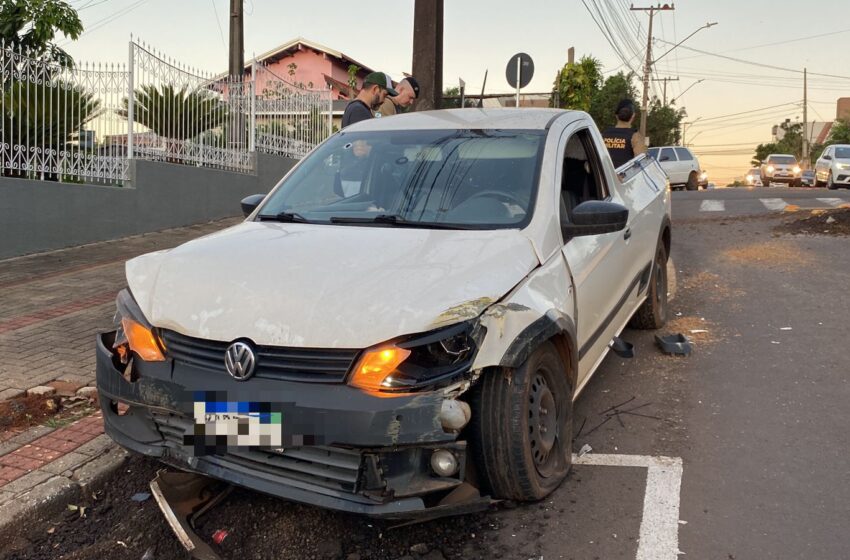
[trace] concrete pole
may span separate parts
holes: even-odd
[[[643,82],[643,89],[641,111],[641,118],[640,133],[645,139],[647,126],[648,112],[649,81],[651,69],[652,37],[653,20],[655,8],[649,7],[649,23],[647,37],[647,44]]]
[[[810,166],[809,157],[809,130],[807,116],[807,69],[804,67],[804,81],[803,104],[803,125],[802,148],[802,152],[803,168],[807,170]]]
[[[415,0],[414,17],[413,57],[412,65],[413,73],[420,85],[420,94],[414,106],[415,111],[439,109],[442,101],[443,43],[444,0]]]
[[[243,14],[243,0],[230,0],[229,55],[229,76],[241,76],[244,72],[244,37]]]

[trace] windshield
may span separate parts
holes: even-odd
[[[797,163],[795,157],[791,156],[771,156],[769,159],[769,163],[775,164],[786,165],[794,165]]]
[[[842,159],[850,159],[850,147],[835,147],[835,158]]]
[[[266,218],[285,213],[297,215],[299,220],[317,223],[367,223],[373,220],[386,225],[391,217],[393,223],[481,228],[522,227],[529,221],[536,192],[536,184],[546,131],[468,130],[407,131],[393,131],[340,133],[330,139],[309,156],[268,198],[261,207],[259,215]]]

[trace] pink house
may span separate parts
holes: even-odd
[[[362,85],[362,81],[373,69],[355,60],[341,52],[302,38],[297,38],[258,56],[255,61],[266,66],[273,74],[282,79],[309,89],[331,89],[334,100],[349,99],[349,67],[353,65],[358,67],[356,75],[358,90]],[[258,91],[262,91],[262,84],[258,84]],[[250,69],[251,64],[247,63],[246,70]]]

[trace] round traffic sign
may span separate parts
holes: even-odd
[[[534,65],[533,61],[529,55],[525,53],[518,53],[509,59],[506,70],[506,77],[508,82],[511,87],[516,88],[518,75],[517,66],[519,63],[519,87],[522,88],[527,86],[530,82],[534,73]]]

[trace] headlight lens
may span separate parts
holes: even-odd
[[[771,165],[770,164],[767,168],[767,171],[770,173],[774,172],[775,168]]]
[[[116,315],[117,331],[113,348],[117,350],[123,361],[127,360],[127,348],[137,354],[144,361],[165,361],[164,345],[152,326],[146,320],[137,304],[128,290],[124,289],[117,295],[116,302],[117,311]]]
[[[703,171],[700,175],[700,180],[706,180],[708,176],[707,172]]]
[[[836,164],[836,166],[838,169],[845,170],[850,169],[850,164],[838,163],[840,164]]]
[[[443,382],[450,381],[468,371],[478,347],[473,338],[473,324],[463,323],[448,328],[377,346],[366,351],[357,362],[349,381],[349,385],[373,392],[394,393],[418,390]]]
[[[795,174],[799,174],[801,173],[801,169],[799,166],[795,166],[793,169],[793,173]]]

